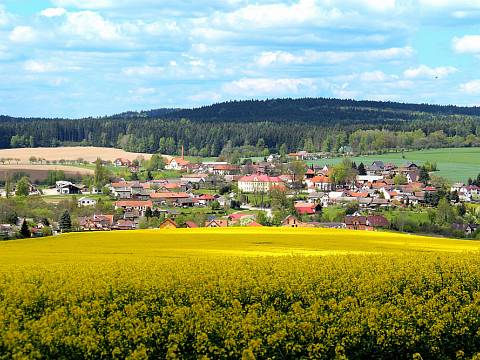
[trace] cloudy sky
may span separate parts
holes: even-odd
[[[231,99],[314,96],[470,105],[480,105],[480,0],[201,0],[0,0],[0,114],[19,116],[95,116],[150,108],[198,106]]]

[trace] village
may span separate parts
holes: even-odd
[[[251,227],[271,226],[336,228],[340,229],[363,230],[390,229],[393,225],[384,214],[387,209],[417,209],[437,206],[442,189],[431,181],[429,173],[425,168],[413,163],[406,163],[401,166],[375,161],[368,165],[351,163],[346,157],[342,163],[334,166],[307,165],[305,161],[310,157],[306,152],[288,154],[288,159],[283,161],[278,155],[271,155],[261,161],[244,161],[241,165],[231,164],[225,161],[205,162],[189,162],[184,156],[163,158],[162,168],[178,175],[166,179],[130,180],[119,177],[110,178],[102,188],[60,180],[48,189],[41,190],[29,183],[28,196],[40,196],[47,193],[69,197],[77,202],[78,208],[87,209],[73,221],[70,231],[96,231],[129,230],[148,228],[168,229],[181,227],[185,228],[246,226]],[[452,184],[446,192],[452,207],[480,201],[480,189],[478,185]],[[17,224],[0,224],[0,233],[5,236],[14,234],[25,220],[29,222],[32,236],[42,236],[45,225],[32,219],[19,218]],[[135,176],[141,171],[141,162],[118,158],[111,165]],[[478,223],[459,223],[451,226],[467,236],[478,232]],[[53,219],[50,232],[57,234],[66,230]],[[334,219],[323,215],[329,209],[341,209]],[[98,211],[98,203],[104,201],[106,195],[112,205],[103,207],[103,212]]]

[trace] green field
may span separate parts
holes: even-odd
[[[469,177],[476,178],[480,171],[480,148],[448,148],[446,149],[438,149],[414,151],[401,153],[390,153],[378,155],[354,157],[352,158],[358,165],[361,161],[366,165],[371,163],[376,160],[380,160],[398,165],[404,164],[408,161],[417,163],[418,166],[428,161],[437,163],[439,171],[434,174],[441,176],[453,182],[466,182]],[[311,162],[309,164],[315,163],[320,165],[331,164],[335,164],[340,162],[342,158],[337,158],[333,159],[328,159]]]
[[[71,234],[50,238],[0,242],[0,359],[226,359],[377,358],[434,359],[470,358],[480,352],[480,242],[443,239],[378,232],[358,232],[343,230],[268,228],[261,229],[229,228],[230,229],[156,230]]]

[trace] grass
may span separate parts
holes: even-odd
[[[435,175],[443,177],[453,182],[466,182],[469,177],[476,178],[480,171],[480,148],[447,148],[445,149],[436,149],[415,151],[400,153],[390,153],[379,155],[353,157],[352,159],[358,164],[362,162],[367,165],[376,160],[381,160],[385,162],[390,162],[400,166],[408,161],[421,165],[426,162],[436,162],[439,170]],[[307,162],[312,165],[312,163],[321,165],[330,164],[338,164],[343,158],[335,158]]]
[[[175,258],[239,256],[243,257],[262,256],[287,256],[298,255],[319,256],[345,254],[385,254],[423,252],[447,252],[480,251],[480,242],[444,239],[379,232],[358,232],[346,230],[271,228],[259,229],[235,228],[227,229],[188,229],[166,230],[147,230],[120,232],[75,233],[43,239],[20,240],[0,243],[0,269],[16,264],[90,263],[99,263],[129,260],[154,259],[158,260]]]

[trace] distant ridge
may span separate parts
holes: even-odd
[[[405,103],[386,101],[378,101],[324,98],[279,98],[263,100],[234,100],[193,108],[162,108],[139,111],[130,111],[108,116],[99,116],[94,118],[119,119],[167,119],[172,120],[185,118],[192,121],[211,122],[235,122],[282,121],[288,120],[295,121],[320,122],[326,118],[341,120],[363,120],[367,117],[377,121],[394,119],[407,120],[414,118],[414,114],[420,113],[449,116],[455,115],[474,116],[480,116],[480,107],[470,107],[451,105],[441,105]],[[27,118],[12,117],[7,115],[0,115],[0,121],[18,121],[47,119],[52,120],[65,120],[61,118],[41,118],[37,117]]]
[[[435,115],[457,115],[480,116],[480,107],[464,107],[453,105],[439,105],[390,102],[326,98],[282,98],[284,99],[250,100],[230,101],[189,109],[162,109],[120,114],[112,118],[125,117],[134,118],[135,116],[143,118],[159,118],[178,119],[185,118],[192,121],[213,122],[247,121],[248,122],[284,120],[289,119],[293,121],[311,121],[316,118],[319,120],[326,117],[334,117],[338,120],[355,119],[352,113],[369,113],[369,117],[377,119],[399,118],[406,120],[411,118],[412,113],[425,113]],[[361,114],[359,120],[363,119],[365,114]]]

